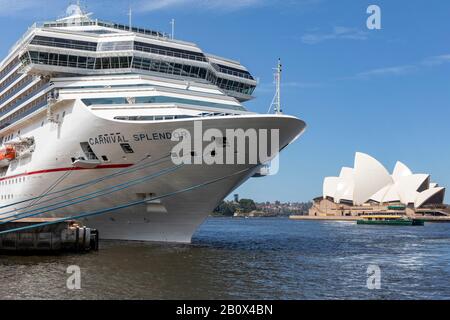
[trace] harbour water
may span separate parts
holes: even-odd
[[[68,254],[57,256],[0,256],[0,299],[233,299],[450,299],[450,224],[427,224],[423,227],[358,226],[353,222],[295,221],[284,218],[253,218],[249,219],[223,218],[209,218],[195,236],[192,245],[174,245],[131,242],[106,241],[100,242],[100,251],[81,255]],[[78,265],[81,270],[81,290],[68,290],[66,284],[69,275],[65,272],[70,265]],[[378,265],[381,270],[381,290],[371,290],[367,288],[367,269],[369,265]]]

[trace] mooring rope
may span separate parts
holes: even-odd
[[[151,158],[147,157],[141,160],[136,164],[127,168],[121,170],[117,172],[98,178],[76,185],[72,186],[53,192],[43,195],[35,197],[30,198],[16,202],[1,206],[0,205],[0,209],[2,209],[16,205],[24,203],[63,192],[71,190],[70,194],[71,193],[78,190],[90,185],[94,185],[100,182],[120,176],[126,174],[138,171],[143,169],[149,167],[156,165],[167,160],[167,158],[171,155],[167,155],[147,164],[139,164],[139,163]],[[64,196],[68,194],[68,193],[40,202],[41,204]],[[8,211],[0,214],[0,216],[20,210],[25,209],[23,208]]]
[[[20,209],[21,210],[23,210],[34,206],[35,205],[43,198],[47,195],[53,190],[72,173],[74,168],[71,168],[70,170],[66,172],[60,177],[52,184],[51,184],[49,188],[42,193],[41,194],[40,196],[29,204],[25,207]],[[5,214],[0,214],[0,216],[3,216]]]
[[[123,190],[130,187],[159,177],[166,174],[173,172],[177,170],[184,165],[182,164],[166,169],[160,171],[152,174],[117,185],[110,187],[91,193],[49,205],[45,207],[38,208],[17,214],[6,217],[0,220],[0,225],[11,222],[40,215],[46,213],[59,209],[84,202],[103,196],[114,193],[118,191]],[[37,211],[42,210],[44,211]]]
[[[210,185],[229,178],[233,176],[238,175],[247,171],[254,169],[257,165],[252,167],[238,171],[232,174],[219,178],[208,181],[200,184],[176,191],[159,196],[153,197],[153,198],[135,201],[109,208],[85,213],[78,215],[63,218],[33,225],[10,229],[10,230],[1,231],[0,234],[4,234],[21,231],[38,228],[63,222],[71,220],[75,220],[88,217],[95,216],[107,213],[114,211],[131,207],[151,201],[158,200],[194,190],[200,188]]]

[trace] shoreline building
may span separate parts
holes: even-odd
[[[343,167],[338,177],[325,177],[323,185],[323,196],[316,198],[309,212],[309,216],[356,216],[376,214],[385,214],[415,216],[450,216],[444,204],[445,189],[432,181],[430,174],[415,174],[403,163],[397,162],[392,174],[376,159],[364,153],[356,153],[354,168]]]

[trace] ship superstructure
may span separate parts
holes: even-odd
[[[72,205],[45,211],[43,215],[62,216],[109,207],[137,199],[150,199],[140,206],[112,212],[92,219],[90,225],[100,230],[103,238],[189,242],[195,229],[226,195],[250,177],[258,173],[259,168],[248,165],[199,165],[185,166],[158,178],[154,178],[102,197],[96,197],[81,203],[71,203],[70,199],[120,184],[125,179],[129,181],[166,170],[172,164],[169,158],[160,161],[170,154],[174,144],[170,136],[179,128],[193,130],[195,121],[201,121],[204,128],[233,129],[280,129],[280,148],[284,148],[302,133],[305,127],[304,122],[294,117],[280,115],[259,115],[248,111],[242,104],[252,98],[257,82],[247,69],[238,62],[205,53],[195,44],[173,39],[160,32],[97,20],[82,11],[79,6],[73,5],[68,11],[68,16],[56,21],[33,25],[15,45],[0,65],[0,202],[4,208],[0,212],[5,217],[38,210],[46,205],[67,201]],[[153,201],[155,197],[220,177],[224,179],[202,190],[196,190]],[[85,187],[52,198],[50,195],[83,183]],[[131,170],[146,161],[155,163],[139,169]],[[130,170],[127,174],[120,175],[121,170]],[[88,184],[95,179],[100,179],[98,183]]]

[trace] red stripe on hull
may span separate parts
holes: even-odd
[[[134,164],[113,164],[109,165],[101,165],[95,168],[90,169],[88,168],[79,168],[75,167],[61,168],[57,168],[44,170],[34,171],[7,177],[0,178],[0,181],[2,181],[16,178],[24,176],[28,176],[33,175],[47,173],[59,172],[68,171],[91,170],[102,169],[109,169],[126,168],[131,166]]]

